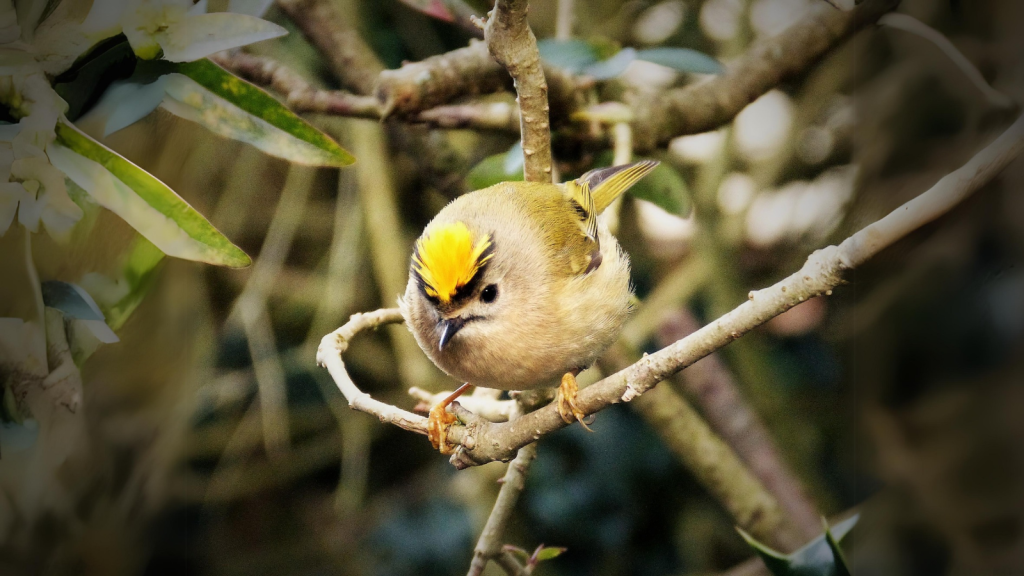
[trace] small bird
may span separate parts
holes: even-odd
[[[657,161],[647,161],[593,170],[570,182],[555,184],[528,182],[505,182],[460,196],[439,212],[415,243],[406,292],[398,301],[406,323],[422,350],[442,371],[466,383],[429,411],[428,436],[435,448],[446,454],[455,450],[447,441],[447,430],[456,420],[446,407],[471,385],[504,390],[520,390],[558,386],[558,412],[567,423],[584,418],[575,401],[578,389],[575,376],[592,363],[614,342],[630,311],[631,292],[628,257],[609,230],[597,217],[615,199],[659,165]]]

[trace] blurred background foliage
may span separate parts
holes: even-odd
[[[339,171],[290,165],[159,111],[104,140],[108,145],[168,183],[255,260],[252,268],[232,270],[167,259],[145,300],[119,333],[122,342],[101,348],[84,368],[86,436],[63,467],[51,509],[38,519],[17,518],[1,525],[3,574],[436,575],[462,573],[498,490],[499,463],[456,473],[423,439],[351,410],[313,358],[319,339],[354,312],[392,306],[405,284],[411,240],[446,201],[467,190],[465,177],[482,159],[508,151],[515,136],[322,116],[310,119],[355,155],[357,164]],[[857,507],[862,520],[845,545],[856,574],[1024,574],[1024,470],[1021,451],[1024,308],[1022,165],[1018,163],[994,184],[948,216],[910,236],[864,267],[830,299],[808,301],[722,351],[720,355],[822,514],[831,518]],[[639,299],[681,270],[688,279],[652,321],[684,309],[707,322],[798,267],[811,250],[843,238],[919,193],[968,158],[1008,121],[933,44],[898,30],[875,28],[855,36],[805,75],[759,98],[725,129],[674,140],[661,157],[682,176],[695,209],[685,220],[631,197],[620,206],[618,234],[631,259]],[[636,412],[620,404],[598,415],[592,435],[574,425],[545,439],[505,540],[531,550],[539,543],[569,548],[536,571],[546,575],[673,575],[718,573],[752,557],[727,512],[703,489]],[[807,11],[813,0],[576,0],[576,35],[622,47],[678,46],[702,51],[727,64],[759,36],[778,34]],[[945,33],[995,87],[1019,101],[1024,94],[1024,5],[1010,1],[904,0],[900,9]],[[466,45],[469,35],[395,0],[334,0],[389,68]],[[357,338],[345,358],[356,383],[379,399],[410,408],[409,386],[449,390],[454,384],[432,366],[401,326]],[[75,277],[75,266],[100,266],[129,245],[130,228],[103,212],[95,234],[73,262],[37,254],[41,277]],[[290,29],[289,37],[253,46],[327,87],[335,85],[320,56],[275,7],[265,17]],[[658,89],[691,81],[687,75],[637,60],[606,88]],[[534,1],[529,14],[538,39],[554,35],[555,1]],[[556,159],[567,174],[592,160],[556,142]],[[4,458],[20,442],[19,429],[9,423],[0,429]],[[636,352],[664,345],[647,334]]]

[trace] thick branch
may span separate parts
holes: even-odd
[[[506,69],[514,80],[519,103],[525,180],[536,182],[551,182],[552,174],[551,141],[547,82],[542,67],[535,37],[527,20],[528,0],[497,0],[485,27],[485,38],[487,46],[494,59]]]
[[[676,379],[703,413],[712,429],[734,450],[764,487],[778,502],[785,515],[797,529],[803,541],[809,540],[821,532],[820,516],[807,495],[801,483],[788,467],[759,416],[745,400],[731,373],[718,355],[712,354],[695,363],[678,375]],[[680,339],[700,328],[699,323],[687,310],[674,314],[668,313],[668,319],[659,330],[658,341],[664,345]]]
[[[332,72],[343,85],[361,94],[370,94],[378,75],[384,68],[378,57],[364,41],[357,30],[350,24],[355,19],[343,17],[328,0],[278,0],[277,4],[299,27],[312,44],[317,47],[326,60]]]
[[[530,466],[536,455],[536,443],[522,448],[514,460],[510,463],[502,480],[502,486],[491,513],[478,540],[467,576],[479,576],[489,560],[497,557],[502,551],[502,540],[506,526],[520,494],[525,486],[525,480]]]
[[[757,42],[723,74],[705,82],[671,90],[663,93],[638,95],[630,103],[635,114],[634,127],[636,151],[643,152],[664,145],[677,136],[708,131],[730,122],[745,106],[781,83],[806,71],[824,55],[857,32],[876,21],[899,4],[899,0],[866,0],[850,12],[838,10],[821,2],[811,14],[779,35]]]

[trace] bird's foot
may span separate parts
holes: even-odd
[[[592,431],[584,420],[587,415],[578,407],[576,400],[579,388],[575,376],[572,372],[568,372],[563,375],[558,391],[556,399],[557,407],[559,414],[565,423],[570,424],[575,421],[580,422],[588,431]]]
[[[447,438],[450,427],[458,421],[457,417],[447,411],[448,406],[470,387],[470,383],[465,383],[446,398],[431,408],[428,415],[427,430],[428,438],[434,448],[446,455],[454,453],[457,446],[448,442]]]

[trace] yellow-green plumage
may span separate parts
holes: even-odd
[[[606,227],[597,223],[597,214],[657,164],[649,161],[595,171],[564,185],[522,182],[504,183],[464,195],[447,205],[429,224],[417,244],[417,251],[428,251],[436,262],[447,248],[437,240],[453,236],[448,232],[466,226],[474,238],[461,240],[459,244],[489,239],[488,261],[467,282],[463,282],[446,298],[427,298],[432,291],[414,267],[401,305],[408,325],[421,347],[440,368],[456,378],[480,386],[503,389],[525,389],[556,384],[563,373],[587,367],[613,342],[628,314],[630,296],[628,259]],[[456,272],[474,269],[476,262],[445,263]],[[497,296],[487,302],[488,286]]]

